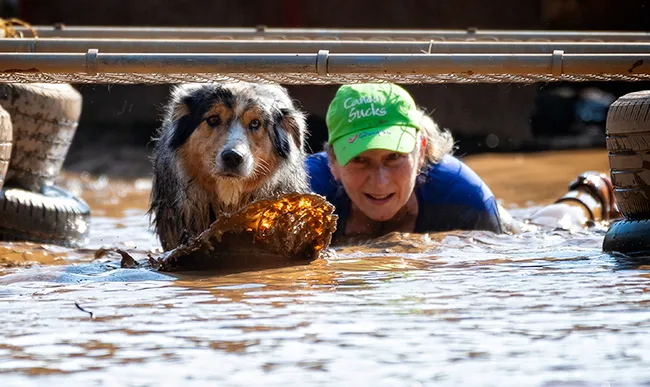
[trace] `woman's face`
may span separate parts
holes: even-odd
[[[335,160],[331,161],[331,169],[334,177],[342,183],[351,201],[368,217],[376,221],[387,221],[394,217],[401,208],[405,206],[413,192],[416,178],[424,160],[424,146],[418,146],[413,152],[406,154],[385,150],[368,150],[357,156],[344,166],[339,165]]]

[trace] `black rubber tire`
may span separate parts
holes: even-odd
[[[611,224],[609,229],[606,234],[603,243],[603,251],[610,253],[618,253],[636,257],[650,257],[650,219],[640,220],[632,220],[624,219]]]
[[[12,133],[12,129],[11,118],[8,112],[1,107],[0,108],[0,189],[2,188],[4,183],[6,174],[8,167],[11,154],[13,134]]]
[[[13,186],[18,186],[37,193],[43,185],[53,185],[58,176],[77,128],[82,106],[82,96],[69,84],[43,84],[39,83],[25,84],[0,84],[0,104],[10,114],[13,128],[13,146],[11,160],[5,180]]]
[[[31,192],[17,188],[12,188],[5,186],[0,192],[0,240],[41,242],[66,246],[76,247],[86,244],[88,240],[90,213],[89,207],[83,200],[56,186],[43,186],[40,193]]]
[[[620,213],[630,219],[650,219],[650,91],[640,91],[623,95],[610,106],[607,119],[607,144],[614,194]]]

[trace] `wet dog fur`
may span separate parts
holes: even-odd
[[[208,228],[219,214],[233,212],[258,199],[273,197],[283,193],[309,191],[304,167],[306,126],[304,114],[295,107],[286,90],[280,86],[238,82],[222,84],[186,84],[173,89],[155,145],[153,157],[153,182],[149,212],[152,223],[164,250],[172,249]]]

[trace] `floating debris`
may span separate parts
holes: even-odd
[[[91,319],[94,319],[94,316],[93,312],[87,310],[82,307],[76,302],[74,304],[78,310],[82,311],[83,312],[88,313]]]

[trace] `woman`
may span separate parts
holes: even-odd
[[[499,233],[511,230],[504,221],[510,217],[497,203],[488,186],[466,165],[452,155],[453,139],[449,132],[440,130],[431,118],[418,109],[413,99],[407,91],[395,84],[354,84],[340,87],[330,105],[326,117],[329,137],[324,151],[307,157],[307,167],[313,191],[326,197],[335,207],[339,217],[335,240],[345,236],[377,237],[393,231],[422,233],[456,230],[487,230]],[[596,221],[600,213],[609,215],[610,209],[611,188],[607,189],[606,178],[590,173],[588,179],[582,178],[559,203],[543,210],[542,219],[567,216],[576,222]],[[593,206],[602,208],[598,213]]]

